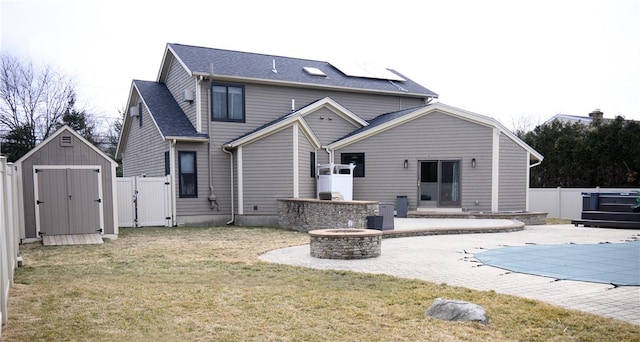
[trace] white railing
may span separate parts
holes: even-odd
[[[20,237],[19,233],[18,216],[17,176],[15,174],[15,169],[11,163],[7,163],[6,157],[0,157],[0,341],[1,337],[2,325],[7,322],[7,302],[10,288],[13,284],[13,277],[18,264],[19,241]]]
[[[640,189],[618,188],[563,188],[560,187],[556,188],[529,188],[529,211],[547,212],[549,218],[577,219],[581,219],[582,205],[582,192],[628,192]]]

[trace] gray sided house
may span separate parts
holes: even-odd
[[[116,195],[116,162],[68,126],[63,126],[16,162],[20,198],[19,208],[20,216],[21,238],[27,241],[36,239],[43,235],[67,235],[101,233],[103,237],[114,238],[118,235]]]
[[[541,162],[542,156],[515,136],[494,119],[435,102],[438,95],[394,70],[364,66],[354,66],[311,60],[173,44],[167,44],[156,82],[133,80],[128,102],[129,112],[125,118],[117,153],[122,158],[124,176],[170,177],[172,184],[172,224],[208,224],[277,225],[277,198],[316,198],[316,168],[319,163],[356,164],[354,172],[353,199],[395,203],[396,196],[407,196],[410,210],[429,207],[433,210],[523,211],[528,209],[527,191],[530,168]]]

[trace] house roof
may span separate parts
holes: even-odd
[[[206,141],[208,138],[208,134],[198,133],[167,88],[165,84],[150,81],[133,80],[128,101],[127,108],[138,104],[132,102],[134,99],[134,92],[138,93],[140,100],[147,109],[153,122],[163,139],[173,139],[187,141]],[[116,151],[116,158],[121,158],[123,145],[128,137],[128,131],[131,125],[131,119],[128,112],[124,117],[123,125]]]
[[[74,130],[70,127],[68,125],[64,125],[58,129],[52,134],[16,161],[16,164],[21,165],[23,161],[30,157],[40,149],[47,145],[54,139],[60,135],[64,132],[70,133],[78,139],[88,146],[93,150],[99,155],[107,160],[113,165],[118,165],[115,161],[104,152],[87,140]]]
[[[170,59],[175,57],[190,75],[199,75],[223,79],[286,84],[301,86],[338,88],[371,92],[400,93],[406,96],[437,98],[437,94],[415,82],[407,77],[394,70],[385,69],[386,76],[379,78],[349,76],[329,62],[271,55],[218,49],[178,44],[168,44],[161,69],[158,76],[158,81],[162,82],[166,76]],[[314,68],[320,71],[324,75],[318,75],[305,71],[305,68]],[[392,78],[392,81],[383,77]]]
[[[379,126],[398,118],[402,117],[428,105],[423,106],[415,107],[394,112],[386,113],[380,115],[368,121],[367,125],[364,126],[335,141],[336,142],[372,129]]]
[[[558,120],[564,122],[578,122],[586,124],[589,124],[593,122],[594,118],[589,116],[582,116],[563,114],[557,114],[552,117],[543,123],[543,125],[549,124],[554,121]],[[609,122],[615,120],[608,118],[602,118],[602,122]]]
[[[328,145],[327,148],[333,149],[337,149],[367,138],[381,132],[409,122],[417,118],[437,111],[485,126],[494,128],[511,139],[517,144],[530,153],[532,160],[542,161],[544,157],[496,120],[490,117],[467,111],[438,102],[426,105],[394,112],[383,114],[369,121],[368,125],[352,132]]]
[[[134,80],[133,83],[141,97],[142,101],[149,111],[160,132],[164,138],[207,138],[206,134],[200,133],[196,130],[172,95],[169,91],[165,84],[148,81]]]

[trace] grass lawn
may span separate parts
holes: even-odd
[[[18,270],[9,300],[9,322],[3,328],[3,341],[89,341],[340,341],[639,341],[640,326],[556,307],[537,301],[421,281],[341,271],[325,271],[261,262],[256,257],[272,249],[308,243],[307,234],[277,229],[261,228],[215,227],[211,228],[161,228],[121,229],[119,238],[100,245],[45,247],[37,243],[20,246],[25,266]],[[489,315],[490,323],[487,327],[476,323],[453,323],[426,317],[424,313],[436,297],[471,301],[483,306]]]

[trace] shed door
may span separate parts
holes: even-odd
[[[36,224],[40,233],[50,235],[59,235],[93,233],[102,230],[100,212],[102,201],[100,194],[100,169],[79,169],[75,168],[57,169],[36,169],[34,178],[37,183],[36,204]]]

